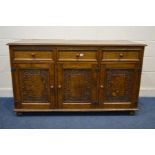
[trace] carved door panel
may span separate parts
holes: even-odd
[[[115,64],[106,64],[101,65],[100,85],[100,106],[106,108],[136,108],[136,102],[138,95],[138,88],[139,82],[138,84],[139,74],[138,64],[125,64],[117,63]]]
[[[54,65],[52,64],[14,64],[14,69],[13,76],[16,81],[14,81],[15,97],[15,103],[17,110],[18,108],[39,109],[44,109],[54,108]]]
[[[71,62],[73,63],[59,63],[58,66],[58,80],[57,84],[58,90],[58,104],[60,108],[72,109],[77,108],[82,109],[94,108],[98,102],[98,73],[99,69],[96,63],[81,63],[83,62],[78,63],[74,62],[76,63]]]

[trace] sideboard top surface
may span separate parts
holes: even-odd
[[[146,44],[124,40],[61,40],[45,39],[24,39],[26,40],[21,40],[9,43],[7,44],[10,45],[72,45],[89,46],[146,46]]]

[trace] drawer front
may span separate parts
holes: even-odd
[[[15,61],[22,60],[53,60],[53,55],[52,51],[15,51],[14,54],[14,59]]]
[[[104,51],[102,55],[104,55],[102,57],[102,61],[116,61],[120,60],[135,61],[139,61],[139,52],[130,52],[122,51],[124,52],[118,51],[113,51],[115,52],[111,51]]]
[[[58,61],[97,61],[97,52],[95,51],[82,51],[84,50],[78,51],[70,51],[64,50],[66,51],[59,51],[58,54]]]

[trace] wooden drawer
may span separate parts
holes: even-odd
[[[97,52],[95,51],[82,51],[84,50],[78,51],[68,51],[64,50],[66,51],[59,51],[58,54],[58,61],[97,61]]]
[[[124,61],[122,60],[127,61],[125,60],[130,61],[139,61],[139,52],[135,51],[137,52],[123,51],[103,51],[102,56],[102,61]]]
[[[53,53],[50,51],[15,51],[14,54],[14,59],[15,61],[22,60],[53,60]]]

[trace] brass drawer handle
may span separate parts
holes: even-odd
[[[122,58],[124,55],[125,54],[121,53],[118,55]]]

